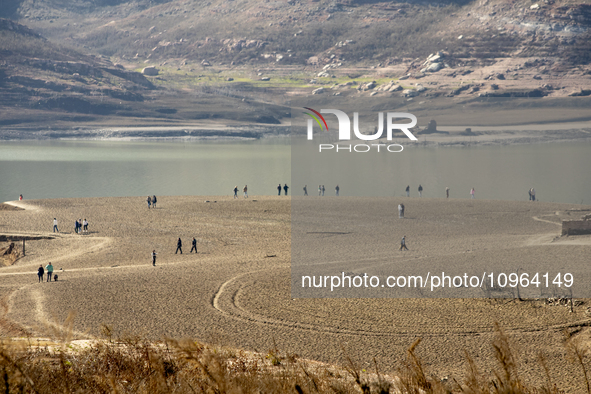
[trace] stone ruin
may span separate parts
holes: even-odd
[[[587,234],[591,234],[591,213],[583,216],[578,220],[564,220],[562,223],[562,236],[579,235]]]

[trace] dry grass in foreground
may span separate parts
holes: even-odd
[[[416,340],[408,349],[405,359],[394,376],[382,375],[374,359],[375,371],[359,370],[346,354],[347,366],[337,367],[301,359],[296,355],[284,354],[276,349],[270,349],[266,355],[204,344],[193,340],[167,340],[154,344],[138,336],[129,336],[114,341],[107,326],[103,327],[104,340],[87,342],[87,346],[74,346],[70,339],[73,316],[63,325],[71,329],[51,328],[57,341],[47,342],[38,339],[25,341],[5,340],[0,343],[0,391],[4,393],[270,393],[405,393],[446,393],[457,392],[478,394],[501,393],[564,393],[552,381],[544,358],[540,357],[539,362],[546,375],[545,384],[539,387],[528,387],[520,378],[516,359],[507,336],[497,325],[495,339],[492,344],[498,363],[497,369],[487,376],[478,371],[472,358],[466,353],[468,369],[464,378],[447,378],[442,380],[431,377],[415,351],[421,340]],[[564,343],[575,371],[583,376],[587,387],[579,387],[577,392],[590,392],[587,368],[587,351],[577,338],[565,333]]]

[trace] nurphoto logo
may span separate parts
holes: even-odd
[[[343,111],[335,109],[321,109],[320,112],[308,107],[303,108],[309,111],[303,113],[311,117],[307,120],[307,140],[313,140],[313,136],[314,120],[322,131],[328,131],[328,125],[322,114],[332,114],[336,116],[339,125],[338,130],[339,140],[344,141],[351,140],[351,124],[350,117]],[[417,119],[413,114],[398,112],[387,112],[386,119],[386,137],[389,142],[393,139],[393,130],[400,130],[412,141],[418,140],[409,129],[417,125]],[[363,153],[368,152],[374,148],[380,153],[380,149],[385,147],[388,152],[402,152],[403,146],[399,144],[370,144],[343,145],[325,144],[319,144],[319,151],[328,150],[355,152]],[[359,129],[359,112],[353,112],[353,132],[356,138],[363,141],[373,141],[382,138],[384,131],[384,112],[378,112],[378,126],[374,134],[363,134]],[[410,119],[411,123],[394,123],[394,119]]]

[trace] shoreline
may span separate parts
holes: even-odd
[[[182,141],[186,142],[215,141],[226,142],[231,141],[244,142],[248,141],[282,139],[292,138],[289,125],[236,127],[224,125],[216,127],[212,125],[207,127],[185,126],[93,127],[76,129],[68,128],[41,130],[34,128],[23,130],[5,130],[0,140],[7,142],[25,141],[72,141],[143,142]],[[550,123],[546,122],[522,124],[506,126],[476,126],[472,127],[456,126],[441,126],[439,131],[432,133],[416,133],[419,140],[409,146],[470,146],[567,142],[591,141],[591,122],[574,121],[570,122]],[[391,142],[410,141],[400,138],[394,138]],[[464,133],[467,128],[471,129],[471,134]],[[385,138],[375,142],[386,143]]]
[[[568,206],[587,207],[586,209],[568,208],[565,212],[591,212],[591,205],[587,204],[536,200],[535,202],[523,200],[483,199],[460,198],[454,197],[449,198],[441,197],[415,197],[393,196],[322,196],[319,200],[339,199],[358,200],[383,200],[394,199],[398,200],[407,198],[413,201],[426,201],[435,202],[446,201],[459,203],[464,202],[500,203],[509,202],[515,203],[548,204]],[[17,209],[14,210],[38,210],[42,206],[44,202],[53,202],[59,200],[70,200],[78,202],[92,200],[117,199],[123,201],[130,199],[142,199],[146,196],[138,195],[136,196],[105,196],[83,197],[63,197],[36,199],[0,201],[0,205],[7,205]],[[231,202],[235,200],[232,195],[163,195],[158,198],[181,199],[193,198],[198,199],[195,203],[215,204],[222,202]],[[296,200],[303,200],[307,198],[313,199],[317,196],[282,196],[280,198],[275,194],[270,194],[266,195],[252,195],[247,199],[237,199],[237,201],[254,202],[264,202],[268,200],[290,201],[295,197]]]

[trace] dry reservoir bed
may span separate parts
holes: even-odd
[[[462,377],[466,367],[464,349],[470,353],[484,372],[495,367],[492,345],[495,321],[508,333],[519,356],[524,380],[543,378],[537,359],[540,352],[547,357],[553,379],[563,388],[584,386],[577,366],[564,362],[563,333],[564,328],[589,341],[588,301],[569,307],[549,304],[543,300],[481,299],[291,299],[290,286],[291,232],[291,200],[286,197],[261,197],[233,199],[229,197],[160,197],[157,209],[148,209],[143,197],[39,200],[10,203],[25,210],[0,210],[0,235],[50,236],[54,238],[26,241],[26,254],[12,266],[0,268],[0,294],[3,313],[0,329],[5,335],[48,335],[47,322],[62,322],[72,309],[77,314],[73,328],[79,337],[99,336],[102,324],[110,326],[116,336],[126,333],[141,334],[155,340],[165,337],[193,337],[208,342],[262,351],[277,347],[304,357],[332,363],[344,363],[343,350],[362,367],[372,368],[374,356],[383,370],[394,370],[409,345],[418,337],[424,338],[418,350],[431,374]],[[561,219],[578,218],[586,206],[563,204],[500,201],[424,199],[412,198],[385,200],[366,198],[363,203],[380,211],[381,216],[391,216],[391,249],[380,250],[382,257],[391,252],[392,261],[432,261],[441,265],[471,259],[491,262],[500,257],[518,260],[536,258],[587,264],[591,253],[591,236],[559,238]],[[38,284],[36,268],[52,261],[60,281]],[[310,216],[340,197],[309,197]],[[88,234],[74,234],[74,220],[85,217],[90,223]],[[401,231],[408,237],[410,250],[401,257],[397,245]],[[408,221],[398,222],[396,206],[401,199],[406,206]],[[177,238],[183,239],[183,254],[175,254]],[[190,253],[192,236],[197,239],[198,254]],[[333,258],[346,260],[346,252],[331,251]],[[58,218],[60,233],[51,232],[54,217]],[[158,252],[156,267],[151,266],[151,250]],[[322,233],[323,223],[313,223],[315,233]],[[311,243],[322,251],[320,238]]]

